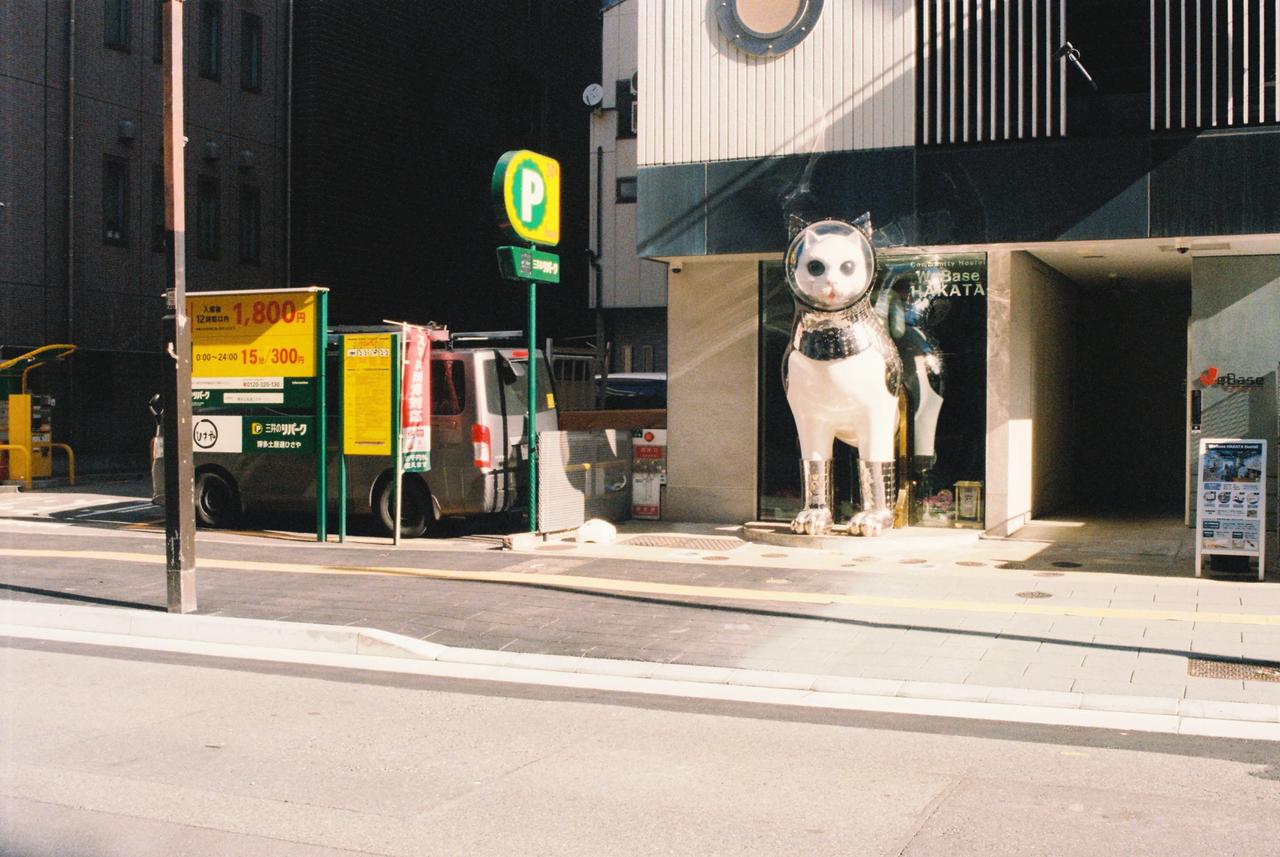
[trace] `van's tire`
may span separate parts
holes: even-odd
[[[402,480],[402,490],[400,532],[402,538],[418,538],[427,533],[434,521],[434,517],[430,493],[426,486],[420,479],[406,475]],[[385,533],[393,534],[394,501],[391,478],[384,478],[380,484],[375,506],[379,521]]]
[[[199,525],[212,528],[225,528],[235,525],[240,517],[240,500],[234,481],[217,470],[206,470],[196,474],[194,497],[195,516]]]

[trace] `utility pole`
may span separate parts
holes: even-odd
[[[163,426],[166,511],[166,575],[168,612],[185,613],[196,611],[195,568],[191,380],[191,330],[186,311],[185,266],[185,200],[183,75],[183,0],[165,0],[163,25],[165,35],[163,141],[165,189],[165,221],[169,267],[172,277],[170,316],[166,317],[169,360],[164,361],[166,368],[164,422]]]

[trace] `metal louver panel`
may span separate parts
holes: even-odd
[[[1065,40],[1066,0],[919,0],[919,140],[922,145],[932,145],[1065,136],[1066,132],[1066,66],[1053,55]]]
[[[1151,51],[1150,66],[1151,90],[1150,123],[1151,130],[1171,130],[1275,124],[1280,117],[1280,90],[1275,83],[1280,72],[1280,0],[1150,0]]]

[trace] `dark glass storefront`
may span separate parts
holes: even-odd
[[[912,525],[981,527],[986,433],[987,286],[986,253],[963,253],[934,255],[879,255],[873,300],[898,346],[908,384],[901,410],[898,471],[900,490],[907,487],[907,518]],[[800,508],[799,444],[782,382],[782,360],[792,329],[794,305],[781,262],[765,262],[759,266],[761,385],[759,424],[759,474],[757,512],[761,520],[790,520]],[[832,455],[835,463],[835,514],[837,522],[847,521],[857,506],[856,450],[837,441]]]

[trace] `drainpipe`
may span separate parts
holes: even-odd
[[[292,287],[292,223],[293,219],[292,180],[292,121],[294,41],[295,15],[294,0],[289,0],[288,7],[287,69],[286,90],[285,193],[285,228],[284,245],[285,267],[284,287]]]
[[[596,168],[595,173],[596,195],[595,218],[596,222],[595,249],[590,252],[590,261],[595,277],[595,357],[596,371],[595,390],[596,408],[604,408],[607,383],[608,367],[606,359],[606,339],[605,320],[602,307],[603,293],[603,271],[599,261],[603,245],[603,213],[602,182],[604,150],[600,144],[596,151]]]
[[[67,100],[67,205],[66,314],[66,342],[75,343],[75,299],[74,288],[75,266],[75,151],[76,47],[75,43],[76,23],[76,0],[68,0],[68,10],[69,18],[67,31],[68,65]]]

